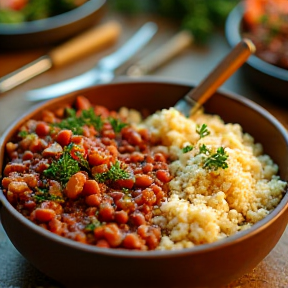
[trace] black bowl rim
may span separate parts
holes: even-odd
[[[106,2],[106,0],[89,0],[80,6],[67,12],[43,19],[36,20],[27,22],[17,23],[10,23],[12,24],[4,23],[0,23],[0,36],[3,35],[11,36],[15,35],[32,34],[52,30],[62,26],[65,26],[84,18],[92,14],[103,6]]]
[[[20,222],[31,230],[52,241],[81,251],[86,252],[121,258],[138,258],[140,259],[177,257],[187,255],[191,256],[214,251],[245,240],[258,233],[263,230],[288,210],[288,193],[285,194],[281,201],[273,211],[264,218],[246,230],[241,231],[233,235],[215,242],[177,250],[134,251],[122,249],[105,249],[90,245],[79,243],[73,240],[65,238],[44,229],[35,224],[26,218],[13,207],[8,201],[0,188],[0,201],[11,214]],[[37,108],[44,106],[43,108],[66,98],[79,94],[79,91],[84,91],[92,89],[99,86],[115,85],[143,84],[148,85],[152,83],[167,84],[184,86],[193,88],[197,85],[190,81],[182,81],[170,79],[161,79],[161,77],[153,77],[145,76],[134,80],[125,80],[104,84],[97,85],[67,94],[54,99],[39,103],[33,106],[11,124],[0,138],[0,145],[3,145],[4,140],[13,128],[17,124]],[[260,114],[275,126],[284,137],[288,146],[288,133],[282,124],[264,108],[250,100],[233,92],[226,90],[220,89],[216,92],[226,97],[238,102],[242,103]],[[5,208],[0,206],[1,209]]]
[[[241,23],[243,15],[244,9],[244,4],[240,1],[235,7],[229,14],[226,20],[225,27],[225,32],[226,38],[230,46],[234,46],[242,40],[241,33]],[[271,77],[278,78],[288,83],[288,70],[281,68],[264,61],[256,56],[252,54],[247,61],[248,64],[255,69],[261,72],[271,76]]]

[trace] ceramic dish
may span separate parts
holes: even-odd
[[[270,96],[277,97],[282,100],[288,101],[288,70],[284,69],[268,63],[259,58],[252,54],[244,66],[246,70],[244,74],[251,84],[257,88],[262,92]],[[227,18],[225,28],[226,36],[227,40],[231,47],[235,46],[241,39],[242,37],[241,33],[242,29],[242,20],[244,8],[242,3],[239,3],[231,12]]]
[[[76,8],[67,12],[49,18],[16,24],[10,24],[0,23],[0,49],[13,49],[34,48],[56,43],[65,40],[87,28],[101,19],[104,13],[105,0],[91,0]]]
[[[6,232],[11,241],[21,254],[39,270],[68,287],[90,287],[101,286],[118,287],[122,286],[167,287],[219,287],[250,271],[271,251],[280,238],[286,227],[288,218],[288,194],[285,195],[273,212],[250,228],[230,237],[211,244],[205,244],[190,248],[175,251],[128,251],[120,249],[105,249],[80,243],[61,237],[43,229],[28,220],[15,210],[0,191],[2,204],[1,211],[1,221]],[[89,99],[93,103],[105,106],[112,110],[125,106],[137,109],[146,108],[153,112],[159,109],[171,107],[193,87],[192,83],[174,82],[166,82],[155,79],[144,78],[138,80],[107,84],[92,87],[60,97],[44,103],[40,103],[17,120],[7,129],[0,142],[0,171],[2,171],[5,159],[4,153],[5,145],[20,126],[29,119],[38,117],[43,109],[56,109],[60,106],[73,102],[79,93]],[[230,93],[217,92],[205,105],[206,112],[220,115],[225,122],[239,123],[245,131],[254,136],[256,141],[263,144],[265,153],[269,154],[280,167],[280,177],[284,180],[288,181],[288,136],[286,131],[280,123],[264,109],[243,97]]]

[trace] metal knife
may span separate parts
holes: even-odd
[[[38,89],[31,90],[26,93],[26,100],[35,101],[46,100],[52,98],[77,90],[99,83],[103,83],[111,81],[114,77],[114,71],[140,50],[144,46],[148,43],[157,31],[157,24],[150,22],[148,22],[141,27],[122,47],[115,52],[101,59],[95,67],[88,71],[80,75],[70,79]]]
[[[170,60],[174,57],[179,54],[193,43],[193,36],[190,32],[186,31],[180,31],[174,36],[169,40],[154,51],[143,58],[138,62],[129,67],[126,71],[126,75],[133,77],[136,77],[148,74],[152,72]],[[64,94],[67,90],[66,89],[66,81],[57,84],[59,88]],[[82,75],[78,76],[79,82],[82,80],[86,81],[90,83],[90,79],[84,79],[92,75],[89,71],[87,76],[85,73],[82,79]],[[32,98],[28,96],[30,101],[34,101],[41,100],[41,94],[37,94],[39,95]],[[73,83],[75,90],[79,89],[78,81]],[[101,83],[106,74],[105,75],[100,78],[101,79],[97,78],[98,83]],[[91,76],[91,85],[96,84]],[[38,92],[46,92],[43,90],[37,89]],[[52,93],[50,98],[56,97]],[[49,88],[50,86],[45,87],[43,89]],[[62,83],[64,84],[63,88],[61,87]],[[110,78],[105,81],[109,80],[113,80]],[[36,91],[33,90],[27,93]],[[69,81],[68,84],[73,82]]]
[[[48,70],[52,67],[60,67],[88,54],[97,52],[111,44],[112,44],[118,39],[121,32],[121,25],[115,21],[109,21],[109,22],[91,29],[75,37],[61,45],[51,50],[47,55],[43,56],[19,69],[1,78],[0,79],[0,93],[3,93],[11,89]]]

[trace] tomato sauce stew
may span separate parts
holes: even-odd
[[[79,242],[104,247],[149,250],[155,249],[158,245],[161,237],[161,229],[152,223],[152,216],[167,196],[167,183],[172,179],[168,169],[169,157],[161,145],[154,143],[148,129],[137,130],[130,124],[126,123],[127,117],[113,111],[108,111],[104,106],[92,106],[86,98],[79,96],[76,101],[75,108],[67,107],[53,112],[44,110],[41,120],[30,120],[21,127],[14,139],[6,145],[7,154],[9,159],[3,171],[2,188],[9,202],[23,215],[38,225],[54,233]]]

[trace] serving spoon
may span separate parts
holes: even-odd
[[[222,59],[218,65],[202,80],[198,86],[191,90],[181,99],[173,106],[185,115],[189,116],[195,113],[214,93],[234,72],[244,64],[251,54],[255,53],[256,48],[252,41],[248,39],[243,39],[233,48],[227,56]]]

